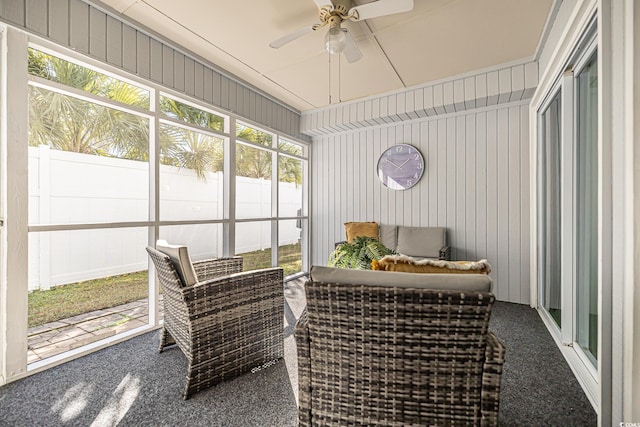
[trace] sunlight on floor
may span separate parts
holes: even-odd
[[[91,425],[92,427],[117,425],[127,412],[139,394],[141,388],[139,378],[134,378],[128,373],[120,383],[114,392],[112,397],[105,407],[101,411]]]
[[[88,403],[88,397],[92,392],[94,387],[83,382],[82,382],[67,390],[63,397],[55,402],[51,408],[52,413],[59,413],[61,421],[66,422],[73,420],[84,410]]]

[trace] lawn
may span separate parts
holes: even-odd
[[[28,294],[28,324],[29,328],[92,311],[112,307],[148,297],[148,271],[137,272],[85,281],[54,287],[49,290],[38,290]],[[301,253],[299,244],[282,246],[279,249],[279,265],[283,267],[285,276],[301,271]],[[257,251],[241,254],[244,260],[244,271],[271,267],[271,249],[261,251]]]

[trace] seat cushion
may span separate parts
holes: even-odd
[[[491,292],[492,280],[488,275],[478,274],[459,275],[455,274],[420,274],[397,272],[344,269],[319,266],[312,266],[310,273],[310,279],[315,282],[377,286],[443,290]]]
[[[411,227],[399,226],[398,230],[397,245],[396,252],[405,255],[416,257],[433,258],[438,259],[440,249],[446,245],[446,229],[443,227]]]
[[[397,233],[398,227],[394,225],[379,224],[379,239],[382,244],[386,247],[395,251],[397,246]]]
[[[169,257],[181,280],[183,286],[188,287],[192,286],[198,282],[197,276],[196,274],[190,258],[187,247],[183,245],[172,245],[163,240],[158,240],[156,244],[156,249]]]
[[[345,225],[346,237],[348,243],[352,243],[354,238],[359,236],[370,237],[377,239],[379,239],[379,230],[377,222],[346,222]]]

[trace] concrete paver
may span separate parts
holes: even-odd
[[[148,317],[148,298],[140,300],[102,310],[97,310],[35,327],[28,330],[27,342],[28,344],[27,363],[33,363],[120,333],[146,325]],[[160,314],[164,305],[160,303]]]

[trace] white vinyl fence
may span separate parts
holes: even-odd
[[[149,164],[143,162],[52,150],[47,146],[29,147],[29,225],[51,224],[146,221],[149,217]],[[46,289],[52,286],[143,270],[147,268],[147,255],[144,249],[148,241],[148,227],[139,227],[29,233],[29,290]],[[223,173],[207,173],[206,180],[198,179],[193,171],[162,165],[160,169],[160,219],[167,220],[223,219]],[[188,244],[193,259],[221,256],[222,252],[222,224],[199,224],[160,227],[160,237],[174,243]],[[236,186],[236,218],[271,217],[271,200],[272,182],[267,180],[237,177]],[[271,221],[236,224],[236,254],[271,248]],[[302,200],[302,187],[292,183],[279,183],[279,213],[280,217],[297,216]],[[301,235],[295,220],[279,222],[279,245],[296,244]]]

